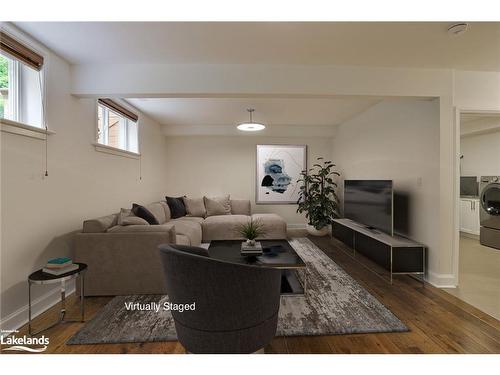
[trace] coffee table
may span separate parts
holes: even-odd
[[[215,240],[210,242],[208,250],[210,257],[228,262],[281,269],[282,273],[281,295],[300,295],[304,296],[307,291],[307,268],[306,264],[289,243],[287,240],[260,240],[263,250],[263,254],[258,256],[241,256],[240,251],[243,240]]]

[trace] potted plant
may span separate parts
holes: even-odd
[[[265,236],[264,226],[260,220],[250,220],[249,222],[242,224],[237,227],[237,231],[242,237],[246,239],[246,244],[249,246],[255,246],[256,242],[255,243],[256,238]]]
[[[304,213],[308,221],[307,232],[312,235],[321,236],[328,234],[329,226],[332,222],[332,220],[339,217],[338,212],[338,198],[335,190],[338,186],[333,180],[334,175],[340,176],[340,174],[334,170],[335,165],[330,161],[322,161],[323,157],[319,157],[317,162],[309,171],[305,170],[301,172],[301,177],[298,181],[300,188],[297,212]]]

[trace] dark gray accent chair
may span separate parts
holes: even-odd
[[[188,352],[195,353],[253,353],[270,343],[276,332],[280,299],[281,271],[278,269],[231,263],[210,258],[207,250],[197,247],[164,244],[159,246],[169,301],[178,304],[188,304],[197,303],[194,311],[172,312],[175,323],[178,339]]]

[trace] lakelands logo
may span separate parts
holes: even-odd
[[[17,337],[13,334],[19,331],[0,331],[0,344],[5,345],[11,345],[5,348],[2,348],[2,351],[22,351],[34,353],[39,353],[43,352],[47,349],[49,342],[49,338],[43,335],[39,337],[29,337],[25,335],[21,337]]]

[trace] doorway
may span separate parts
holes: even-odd
[[[468,111],[460,113],[458,130],[460,135],[459,148],[459,164],[457,182],[459,187],[458,208],[459,221],[458,236],[459,240],[458,253],[458,287],[446,291],[494,317],[500,320],[500,206],[498,212],[498,218],[495,217],[496,213],[491,207],[495,208],[497,204],[500,205],[500,113],[490,112],[476,112]],[[496,194],[485,194],[498,178],[498,204]],[[499,224],[495,230],[496,218]]]

